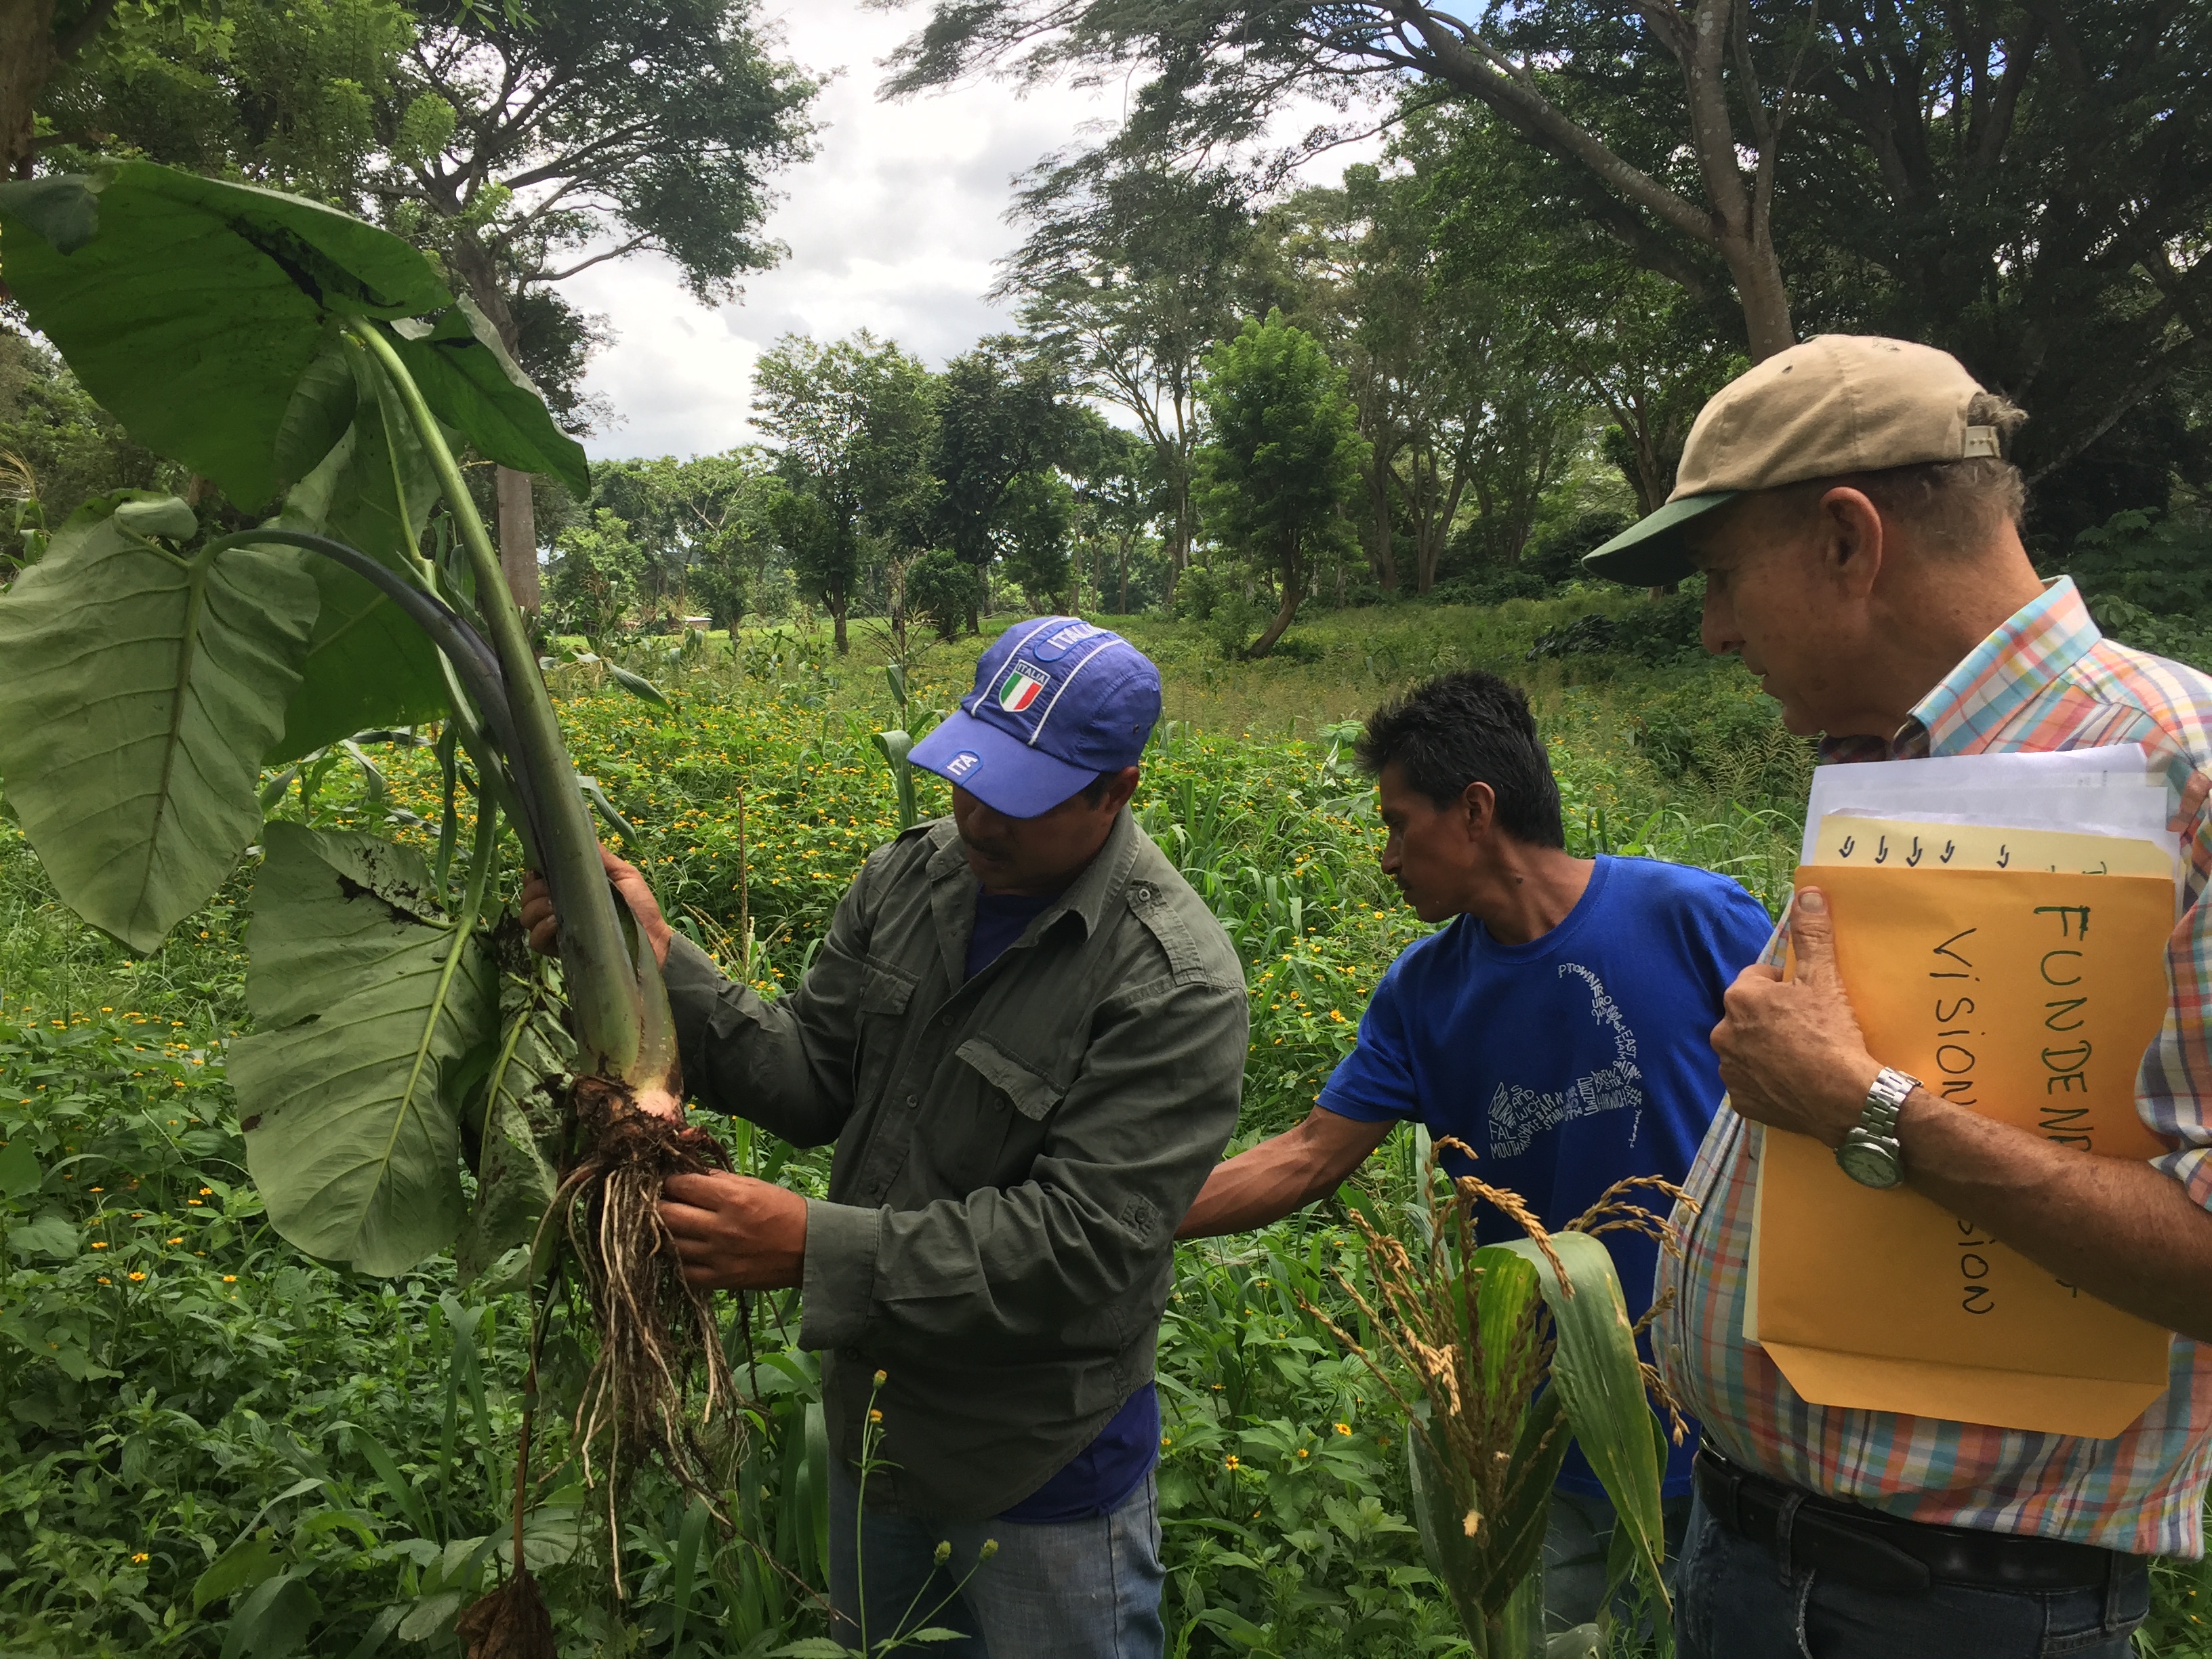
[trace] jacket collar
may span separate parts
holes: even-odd
[[[1060,896],[1032,923],[1025,936],[1034,940],[1068,914],[1079,917],[1086,938],[1096,933],[1110,905],[1120,897],[1139,852],[1139,830],[1127,807],[1120,811],[1101,849]],[[933,850],[926,866],[933,887],[933,908],[940,920],[949,964],[955,949],[951,933],[957,930],[962,951],[973,926],[975,878],[968,865],[954,821],[947,815],[929,830]]]

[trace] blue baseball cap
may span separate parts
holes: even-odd
[[[1137,764],[1162,707],[1161,682],[1156,665],[1121,636],[1075,617],[1032,617],[1009,629],[979,659],[974,689],[957,710],[914,746],[909,761],[965,789],[998,812],[1017,819],[1041,816],[1091,784],[1098,775]]]

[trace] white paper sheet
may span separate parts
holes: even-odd
[[[2151,772],[2143,747],[2131,744],[2056,753],[1999,754],[1822,767],[1814,771],[1800,861],[1814,863],[1820,823],[1831,814],[2074,831],[2158,842],[2170,846],[2168,794],[2162,775]]]

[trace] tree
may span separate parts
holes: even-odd
[[[640,597],[640,580],[647,562],[626,522],[610,508],[596,507],[588,524],[566,530],[557,540],[547,597],[549,617],[556,627],[599,641],[616,629]]]
[[[973,601],[975,581],[974,568],[951,549],[935,549],[924,553],[907,567],[902,589],[909,611],[924,618],[944,641],[957,638]]]
[[[361,210],[367,204],[409,239],[438,252],[507,355],[572,430],[589,426],[580,377],[603,330],[557,294],[559,283],[599,263],[649,252],[668,257],[702,302],[727,301],[743,273],[770,265],[782,251],[761,235],[773,172],[808,154],[812,82],[763,52],[747,0],[681,0],[674,7],[562,0],[529,7],[434,0],[412,15],[391,0],[298,0],[234,9],[205,28],[137,27],[129,51],[88,54],[84,72],[57,79],[53,95],[62,125],[200,172],[232,173]],[[537,520],[526,475],[501,467],[495,481],[502,562],[526,609],[538,604]],[[56,157],[80,168],[96,158],[80,149]]]
[[[1154,464],[1154,448],[1139,434],[1109,426],[1095,414],[1085,424],[1082,440],[1077,447],[1075,491],[1079,531],[1093,550],[1092,580],[1103,608],[1108,590],[1103,560],[1110,551],[1118,583],[1115,612],[1129,614],[1130,558],[1140,536],[1162,514],[1163,493]]]
[[[0,0],[0,179],[32,178],[39,152],[62,145],[88,142],[96,131],[57,120],[51,103],[53,88],[80,70],[110,60],[143,58],[149,44],[179,33],[205,36],[222,27],[224,8],[198,0],[156,0],[126,6],[115,0]]]
[[[1048,161],[1031,175],[1013,210],[1030,234],[1004,266],[994,295],[1018,297],[1024,325],[1073,364],[1081,391],[1127,410],[1152,445],[1161,484],[1171,573],[1187,566],[1196,523],[1191,489],[1193,452],[1197,441],[1196,385],[1201,356],[1234,321],[1231,298],[1249,222],[1236,181],[1219,172],[1188,175],[1155,158],[1119,166],[1109,156]]]
[[[1409,168],[1396,186],[1418,204],[1412,210],[1431,249],[1431,305],[1449,320],[1438,378],[1464,398],[1454,482],[1465,481],[1481,510],[1471,538],[1492,562],[1516,564],[1528,543],[1541,498],[1585,437],[1585,410],[1594,404],[1613,419],[1602,445],[1646,513],[1666,500],[1691,422],[1706,398],[1744,364],[1714,340],[1709,320],[1670,283],[1637,266],[1613,239],[1582,222],[1561,222],[1532,184],[1525,151],[1486,109],[1421,112],[1407,121],[1392,150]],[[1425,568],[1431,574],[1450,520],[1419,514]]]
[[[1074,495],[1066,479],[1054,471],[1025,472],[1015,480],[1007,495],[1006,561],[1010,576],[1018,584],[1033,611],[1041,613],[1057,611],[1066,601],[1071,585],[1070,540],[1074,528]]]
[[[82,390],[71,374],[38,343],[0,330],[0,499],[16,530],[58,529],[88,499],[122,488],[185,487],[185,476],[131,439],[119,423]],[[0,533],[0,577],[9,574],[7,562],[23,551],[12,538]]]
[[[1407,3],[1261,4],[1218,0],[1164,8],[1140,0],[939,0],[889,83],[909,94],[987,67],[1033,82],[1065,72],[1139,79],[1112,151],[1218,159],[1224,149],[1256,139],[1283,99],[1302,91],[1346,104],[1394,96],[1410,75],[1419,99],[1480,103],[1515,137],[1553,223],[1598,227],[1709,315],[1725,347],[1741,343],[1754,362],[1792,343],[1800,309],[1817,328],[1901,334],[1953,349],[1978,376],[2036,411],[2019,453],[2033,479],[2067,471],[2069,491],[2125,475],[2161,502],[2175,467],[2204,465],[2172,403],[2131,422],[2212,354],[2212,263],[2197,256],[2212,207],[2212,92],[2199,71],[2212,50],[2212,13],[2174,0],[1852,0],[1814,8],[1796,0],[1661,0],[1620,9],[1554,0],[1475,9]]]
[[[904,47],[891,89],[908,94],[992,64],[1032,81],[1070,67],[1152,65],[1158,77],[1133,104],[1130,149],[1194,150],[1254,135],[1275,101],[1298,87],[1351,97],[1350,88],[1411,72],[1444,94],[1481,101],[1529,143],[1580,171],[1592,211],[1700,286],[1716,262],[1735,284],[1755,358],[1792,343],[1790,300],[1771,234],[1775,173],[1799,94],[1812,23],[1800,8],[1771,27],[1750,0],[1694,0],[1641,7],[1642,25],[1559,3],[1482,9],[1473,21],[1455,9],[1417,3],[1261,5],[1247,0],[1207,0],[1165,11],[1142,0],[940,0],[923,32]],[[1610,102],[1594,95],[1610,74]]]
[[[930,464],[939,489],[930,519],[934,538],[975,567],[975,583],[967,623],[972,631],[978,626],[979,609],[988,607],[988,567],[1005,550],[1012,503],[1020,481],[1061,462],[1069,444],[1074,410],[1066,366],[1032,341],[1002,334],[985,338],[975,349],[951,360],[936,380],[936,425]]]
[[[1249,659],[1267,656],[1293,619],[1308,581],[1319,543],[1342,532],[1344,507],[1358,489],[1364,446],[1342,376],[1310,334],[1283,321],[1278,311],[1264,323],[1249,319],[1238,334],[1207,353],[1200,392],[1208,434],[1200,457],[1208,510],[1225,540],[1259,562],[1272,565],[1280,593],[1277,612],[1262,633],[1244,649]]]
[[[602,463],[593,468],[594,502],[610,507],[629,525],[643,554],[642,586],[649,601],[659,605],[674,598],[704,609],[717,627],[735,627],[775,544],[766,514],[777,489],[771,457],[756,446],[741,446],[727,452],[678,461],[672,457]]]
[[[932,490],[927,463],[934,419],[929,376],[919,362],[864,331],[825,346],[801,335],[785,335],[761,358],[756,371],[755,422],[777,444],[777,470],[789,494],[769,508],[769,519],[803,590],[819,599],[832,616],[837,650],[848,650],[847,620],[850,602],[881,539],[911,529]]]
[[[409,59],[407,101],[387,112],[395,129],[444,126],[441,143],[417,142],[422,159],[387,167],[372,183],[396,226],[439,248],[510,353],[527,368],[557,367],[572,409],[589,325],[550,289],[593,264],[650,252],[669,258],[702,303],[730,299],[739,275],[772,264],[781,250],[759,234],[770,200],[767,175],[809,153],[805,113],[815,84],[763,52],[747,0],[679,0],[673,6],[558,0],[523,9],[444,0],[428,9]],[[536,542],[527,489],[517,475],[500,477],[501,556],[520,593],[535,586]]]
[[[366,179],[388,143],[407,151],[413,133],[379,132],[379,116],[400,94],[406,53],[416,38],[416,19],[395,0],[289,0],[283,4],[108,8],[112,19],[76,58],[56,74],[40,100],[40,155],[48,171],[82,172],[97,165],[102,149],[135,150],[203,174],[233,174],[362,212],[368,209]]]

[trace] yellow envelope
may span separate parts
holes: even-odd
[[[2166,1387],[2169,1333],[2080,1291],[1912,1189],[1871,1190],[1844,1176],[1829,1149],[1807,1136],[1765,1132],[1753,1242],[1755,1316],[1746,1325],[1803,1397],[1816,1403],[1900,1412],[2024,1430],[2107,1437],[2124,1430]],[[1797,884],[1821,885],[1832,904],[1840,972],[1872,1052],[1957,1103],[2097,1155],[2143,1159],[2166,1149],[2136,1115],[2133,1091],[2140,1059],[2162,1024],[2167,998],[2163,956],[2175,900],[2170,876],[1942,867],[1802,866]]]

